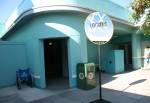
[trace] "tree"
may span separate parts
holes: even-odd
[[[144,32],[145,35],[150,35],[150,0],[133,0],[132,4],[131,5],[133,11],[132,16],[134,19],[136,23],[140,21],[140,20],[144,20],[144,22],[140,25],[140,29]]]

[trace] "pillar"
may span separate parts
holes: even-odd
[[[132,61],[133,67],[132,65],[133,69],[140,69],[142,65],[141,64],[141,37],[140,33],[136,33],[132,34]]]

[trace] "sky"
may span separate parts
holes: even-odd
[[[3,23],[5,22],[10,15],[11,13],[16,7],[20,2],[22,0],[0,0],[0,22]]]
[[[0,0],[0,23],[4,23],[13,11],[22,0]],[[128,7],[129,3],[134,0],[109,0],[112,1],[118,4],[123,6],[124,7]]]
[[[128,8],[130,4],[133,0],[109,0],[112,1],[117,4],[122,6]]]

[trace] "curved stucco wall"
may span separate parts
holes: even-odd
[[[76,85],[76,67],[77,63],[82,62],[86,62],[88,61],[87,52],[87,42],[83,27],[85,18],[88,15],[82,15],[79,13],[74,13],[64,12],[62,13],[54,13],[44,14],[34,17],[27,22],[20,26],[19,29],[15,29],[12,34],[7,37],[7,40],[19,42],[20,41],[25,42],[27,50],[27,57],[28,65],[32,70],[33,71],[35,76],[38,77],[35,82],[38,87],[44,88],[45,86],[45,75],[44,57],[43,40],[46,39],[51,38],[55,38],[68,37],[68,61],[69,75],[69,79],[70,87],[75,87]]]

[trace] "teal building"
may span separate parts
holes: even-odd
[[[98,65],[98,58],[102,59],[101,60],[101,69],[109,73],[116,73],[123,72],[130,69],[139,69],[145,66],[144,59],[145,48],[150,45],[149,38],[145,36],[128,20],[130,15],[130,11],[123,7],[108,0],[44,0],[40,1],[36,0],[23,0],[8,19],[5,24],[6,31],[0,36],[2,40],[0,43],[0,56],[3,58],[0,58],[0,66],[1,70],[0,75],[0,87],[5,86],[11,85],[15,84],[15,71],[19,68],[29,68],[32,72],[34,78],[35,86],[41,88],[46,88],[49,81],[54,78],[59,80],[65,78],[68,82],[68,86],[71,88],[76,87],[76,65],[79,63],[93,62]],[[108,15],[111,19],[113,23],[114,27],[114,34],[111,40],[106,44],[101,46],[101,55],[102,56],[98,57],[98,47],[94,44],[89,41],[86,37],[84,29],[84,22],[87,16],[91,13],[96,11],[100,11]]]

